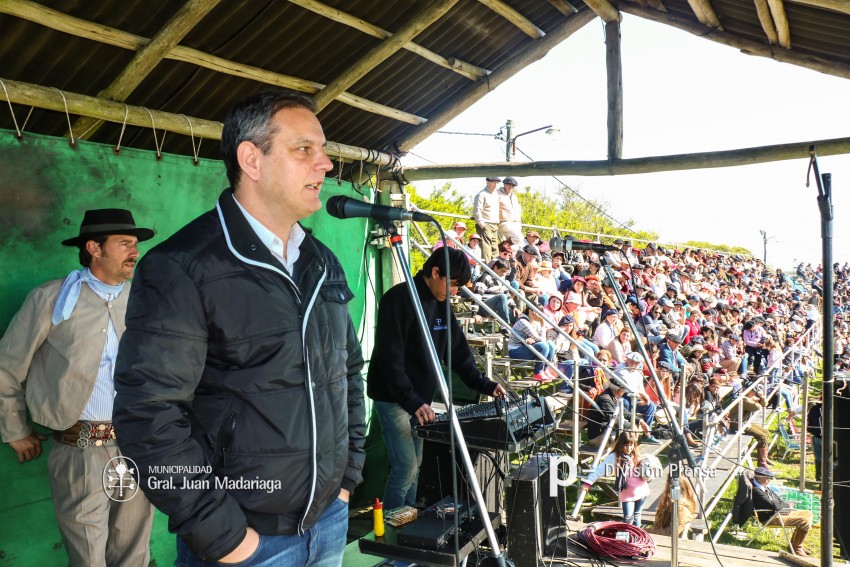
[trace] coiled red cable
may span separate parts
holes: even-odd
[[[621,561],[625,560],[638,561],[644,560],[652,556],[655,550],[655,545],[650,535],[642,529],[631,524],[610,521],[591,523],[578,533],[578,537],[588,549],[600,557]],[[616,539],[617,532],[626,532],[630,535],[628,542]]]

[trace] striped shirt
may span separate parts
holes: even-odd
[[[112,318],[112,313],[110,309],[108,323],[106,331],[106,339],[103,352],[98,369],[97,375],[92,393],[80,416],[80,420],[87,421],[103,421],[107,422],[112,420],[115,392],[113,379],[118,348],[119,340]],[[89,286],[96,295],[108,303],[110,308],[119,294],[111,294],[100,292]]]

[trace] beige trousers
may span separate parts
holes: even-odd
[[[141,490],[136,490],[132,499],[121,502],[112,501],[107,495],[103,482],[104,469],[110,459],[120,454],[114,441],[99,447],[78,448],[53,441],[48,461],[52,495],[57,520],[69,558],[69,565],[73,567],[105,566],[110,567],[147,567],[149,562],[153,508]],[[109,491],[113,498],[118,498],[118,489]]]

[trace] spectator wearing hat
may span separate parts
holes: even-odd
[[[487,176],[485,187],[476,195],[473,201],[473,216],[476,226],[477,233],[481,236],[482,244],[482,258],[488,263],[498,255],[499,232],[498,227],[500,220],[500,199],[496,188],[501,179],[494,176]]]
[[[539,264],[538,272],[534,278],[533,283],[535,287],[541,290],[540,297],[541,304],[545,305],[549,298],[554,294],[558,294],[558,290],[557,283],[553,275],[553,266],[551,261],[547,260],[542,260]]]
[[[589,275],[584,278],[586,286],[585,295],[585,299],[587,304],[592,307],[602,307],[606,303],[605,301],[606,295],[601,285],[600,278],[596,275]]]
[[[619,318],[619,312],[615,309],[608,309],[601,313],[600,322],[593,336],[593,341],[602,349],[607,349],[608,345],[617,337],[622,327],[622,323]]]
[[[521,245],[531,244],[541,249],[543,243],[540,238],[539,234],[536,230],[529,229],[526,233],[525,238]],[[544,243],[547,244],[548,248],[548,243]]]
[[[534,278],[539,268],[538,260],[539,258],[539,251],[534,245],[527,245],[518,252],[518,260],[515,279],[517,289],[523,292],[529,301],[537,301],[543,291],[534,285]]]
[[[515,190],[518,181],[511,177],[506,177],[503,182],[503,186],[499,189],[497,193],[499,201],[499,224],[498,231],[502,239],[511,239],[517,247],[522,240],[521,224],[522,222],[522,212],[521,205]]]
[[[679,351],[683,339],[681,335],[673,330],[668,330],[666,336],[666,340],[659,345],[658,364],[665,363],[668,369],[673,373],[680,373],[684,371],[686,362],[684,358]]]
[[[610,250],[605,252],[605,256],[609,265],[613,269],[618,270],[627,268],[629,264],[622,250],[624,240],[618,238],[613,241],[613,246],[617,248],[616,250]]]
[[[574,355],[578,355],[580,364],[587,364],[586,355],[572,342],[565,338],[556,329],[552,328],[547,331],[546,339],[555,345],[556,355],[559,360],[570,363],[574,360]],[[580,344],[595,355],[599,350],[597,346],[579,334],[576,322],[572,315],[563,315],[560,319],[558,325],[563,332],[571,337],[575,342]]]
[[[792,547],[797,555],[806,556],[811,555],[810,551],[803,547],[803,543],[812,525],[813,517],[811,512],[807,510],[794,510],[789,503],[783,501],[779,495],[770,484],[775,475],[765,467],[760,466],[755,469],[752,494],[753,506],[760,522],[768,526],[782,526],[795,528],[791,541]],[[776,515],[777,511],[781,515]]]
[[[120,464],[122,437],[113,430],[114,372],[119,342],[125,330],[125,318],[131,284],[139,254],[138,244],[155,236],[151,229],[137,227],[130,211],[122,209],[86,210],[78,235],[61,244],[78,248],[82,270],[72,271],[65,279],[48,282],[32,290],[8,327],[0,343],[0,438],[16,452],[20,464],[40,457],[45,437],[33,432],[27,422],[27,409],[34,422],[54,430],[48,468],[54,511],[70,566],[108,565],[147,566],[150,554],[149,545],[153,514],[152,505],[138,487],[123,488],[119,502],[119,487],[103,484],[105,468]]]

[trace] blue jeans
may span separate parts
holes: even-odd
[[[382,431],[390,468],[385,488],[383,504],[385,509],[392,509],[407,505],[411,506],[415,505],[419,470],[422,461],[423,439],[416,436],[412,430],[413,417],[399,405],[394,403],[375,401],[375,407]]]
[[[748,370],[749,364],[749,354],[745,352],[742,356],[742,360],[739,369],[739,375],[746,375]]]
[[[483,300],[483,303],[493,311],[498,317],[510,324],[513,324],[513,315],[510,309],[507,295],[503,294],[498,294]],[[486,317],[491,316],[483,309],[479,314]]]
[[[258,567],[296,566],[313,567],[339,567],[342,563],[348,525],[348,504],[338,498],[330,504],[316,523],[302,536],[296,535],[260,535],[260,542],[256,551],[245,561],[226,565]],[[205,561],[196,557],[182,539],[177,537],[177,557],[175,561],[175,567],[209,567],[225,565],[215,561]]]
[[[651,430],[654,422],[654,417],[657,409],[655,403],[651,402],[647,404],[637,404],[637,415],[643,419],[643,420]],[[631,397],[627,394],[623,396],[624,406],[627,410],[631,409]]]
[[[524,344],[519,346],[509,347],[509,357],[513,359],[524,360],[538,360],[534,367],[534,373],[541,373],[547,366],[535,356],[534,351],[538,352],[545,358],[550,361],[554,361],[555,355],[555,346],[550,342],[545,341],[535,343],[531,345]]]
[[[623,522],[627,524],[632,524],[639,527],[641,526],[641,519],[642,509],[646,498],[644,498],[634,501],[622,502],[623,515],[624,517]]]

